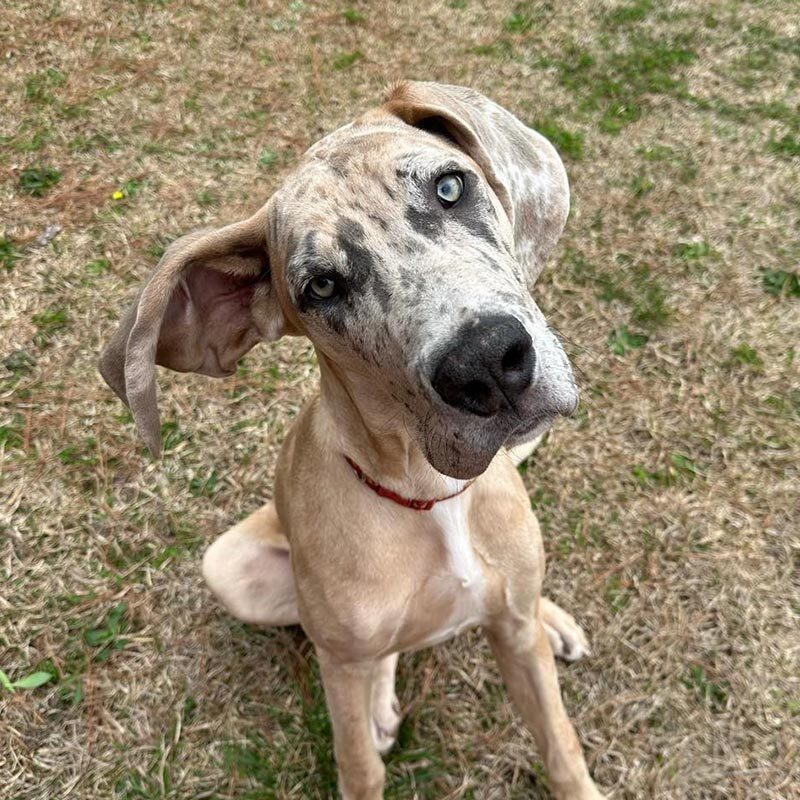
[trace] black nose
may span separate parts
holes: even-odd
[[[446,403],[458,409],[484,417],[494,416],[502,407],[514,407],[518,399],[531,384],[535,359],[531,338],[520,322],[509,315],[494,315],[466,325],[456,338],[455,342],[440,359],[433,372],[432,386]]]

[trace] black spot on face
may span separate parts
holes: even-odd
[[[337,245],[345,254],[349,268],[349,284],[353,291],[363,291],[366,287],[370,288],[384,312],[388,311],[391,297],[391,293],[377,268],[378,261],[375,255],[368,247],[364,246],[365,234],[364,228],[359,222],[346,218],[341,218],[337,223]]]
[[[473,235],[487,242],[495,249],[500,246],[494,232],[483,218],[473,211],[473,212],[455,219],[458,223]]]
[[[412,206],[408,206],[405,211],[405,217],[414,231],[427,238],[434,240],[439,238],[444,233],[444,221],[441,216],[428,212],[418,210]]]

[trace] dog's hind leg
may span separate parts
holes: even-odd
[[[217,598],[233,616],[247,623],[274,626],[299,624],[295,583],[291,565],[288,542],[282,532],[274,505],[270,502],[253,513],[216,539],[204,555],[202,569],[205,580]]]
[[[540,617],[555,656],[569,662],[576,661],[590,654],[589,646],[585,635],[582,629],[571,615],[549,599],[541,597],[539,607]]]

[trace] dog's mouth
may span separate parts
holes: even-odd
[[[484,425],[454,425],[428,433],[424,438],[423,449],[427,460],[438,472],[457,479],[473,479],[484,472],[501,448],[519,445],[537,438],[553,424],[558,414],[540,412],[531,418],[514,426],[502,425],[499,420]]]

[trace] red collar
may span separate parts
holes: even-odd
[[[379,496],[390,500],[404,507],[419,511],[428,511],[437,503],[451,499],[461,494],[473,484],[474,480],[469,481],[458,491],[450,495],[440,498],[425,500],[421,499],[407,498],[385,487],[368,477],[364,472],[352,459],[345,455],[345,459],[353,470],[357,478]]]

